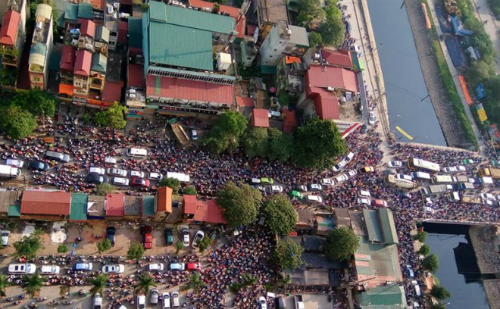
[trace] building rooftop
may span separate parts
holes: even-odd
[[[105,210],[106,198],[107,197],[95,195],[88,195],[87,211],[87,215],[88,217],[99,218],[104,218],[105,214]]]
[[[141,64],[135,64],[131,63],[129,64],[128,73],[128,87],[131,87],[141,89],[145,89],[144,68],[145,67]]]
[[[375,242],[383,244],[395,244],[399,243],[392,212],[390,209],[382,208],[376,210],[372,210],[364,209],[363,214],[365,220],[368,233],[368,238],[371,242]]]
[[[123,217],[124,215],[124,209],[125,195],[120,193],[114,193],[110,194],[107,194],[106,197],[106,207],[105,205],[106,216],[119,217]]]
[[[257,127],[267,128],[270,126],[269,121],[269,119],[268,110],[264,109],[254,109],[252,113],[251,120],[252,126]]]
[[[99,72],[104,74],[106,73],[107,61],[107,57],[103,55],[100,53],[93,53],[92,56],[91,71]]]
[[[87,194],[79,193],[72,193],[71,196],[71,210],[69,220],[72,221],[86,221],[87,219],[87,210],[88,198]]]
[[[62,47],[61,58],[60,68],[63,70],[69,71],[73,72],[74,70],[76,55],[76,48],[70,45],[66,45]]]
[[[141,49],[142,51],[142,42],[143,38],[142,31],[142,20],[141,18],[129,17],[128,22],[128,30],[129,48]]]
[[[116,82],[112,81],[110,81],[106,79],[105,86],[102,95],[102,100],[109,103],[120,102],[121,100],[121,94],[123,86],[123,81]],[[110,64],[108,63],[108,65],[112,65]]]
[[[156,211],[159,212],[167,212],[171,213],[172,211],[172,196],[173,190],[169,187],[163,187],[158,189],[156,196],[157,201],[156,202]]]
[[[66,3],[64,14],[64,19],[69,21],[76,22],[78,19],[78,4],[67,2],[69,3]]]
[[[88,19],[92,19],[93,17],[92,8],[92,4],[84,2],[80,2],[78,6],[78,18]]]
[[[23,192],[21,203],[21,214],[44,215],[52,215],[57,216],[70,214],[71,204],[71,194],[66,192],[60,191],[27,190]]]
[[[405,294],[403,286],[400,286],[396,283],[388,286],[381,286],[370,289],[357,295],[357,299],[362,309],[404,309],[408,308]]]
[[[10,204],[11,205],[13,205],[18,204],[18,200],[20,195],[21,195],[21,191],[8,191],[4,189],[2,190],[4,191],[0,190],[0,213],[4,214],[8,212]]]
[[[121,77],[121,71],[123,58],[121,53],[113,52],[109,51],[107,59],[107,64],[106,81],[110,81],[119,83],[123,83],[123,81]]]
[[[198,200],[196,209],[193,220],[195,221],[202,222],[210,224],[226,224],[227,222],[224,217],[223,213],[224,213],[223,209],[219,206],[217,204],[215,200],[211,200],[203,201]]]
[[[94,22],[90,20],[86,19],[85,19],[81,21],[80,34],[81,35],[89,36],[93,38],[95,35],[96,30],[96,26]]]
[[[124,205],[124,215],[127,216],[139,216],[141,213],[141,207],[142,197],[132,196],[125,196]]]
[[[329,88],[333,90],[338,89],[346,91],[350,91],[356,93],[359,91],[358,88],[356,73],[342,68],[322,66],[318,65],[311,65],[309,69],[306,74],[306,87],[309,88],[314,87],[327,89]]]
[[[257,0],[256,2],[259,18],[259,24],[276,24],[280,21],[284,21],[289,22],[288,15],[287,6],[285,1],[281,0]]]
[[[49,33],[52,29],[51,25],[52,21],[52,6],[45,4],[37,4],[35,23],[36,22],[34,33],[33,32],[32,44],[36,45],[39,44],[46,45],[49,35]],[[42,55],[46,55],[45,54],[47,48],[46,48]]]
[[[20,19],[20,15],[17,11],[9,10],[4,16],[2,27],[0,31],[0,44],[8,46],[15,46],[18,34]]]
[[[101,25],[98,25],[96,28],[94,40],[97,41],[102,41],[108,43],[109,43],[109,39],[110,33],[109,29]]]
[[[321,58],[322,56],[323,63],[334,66],[342,67],[348,69],[352,69],[354,65],[353,66],[353,62],[350,51],[340,49],[336,51],[323,49],[321,51]]]
[[[288,27],[291,31],[290,42],[298,46],[298,47],[302,47],[309,48],[309,42],[307,30],[303,27],[300,27],[292,25],[288,25]]]
[[[238,33],[237,37],[243,38],[245,34],[246,22],[246,17],[243,15],[239,17],[240,9],[238,8],[220,4],[219,7],[219,12],[225,13],[234,18],[237,23],[236,30]],[[211,12],[215,3],[201,0],[189,0],[189,5],[192,7],[200,8],[205,11]]]
[[[155,215],[155,207],[154,205],[155,201],[155,197],[150,195],[147,195],[142,197],[142,211],[141,213],[143,217],[154,217]]]
[[[88,76],[90,75],[90,70],[92,59],[92,54],[89,52],[85,50],[78,50],[76,54],[76,58],[75,62],[74,73],[75,75]]]

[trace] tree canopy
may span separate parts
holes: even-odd
[[[432,287],[430,294],[431,293],[432,296],[439,300],[443,300],[450,297],[451,295],[451,294],[446,288],[436,284]]]
[[[47,278],[43,277],[40,276],[39,271],[37,271],[32,275],[24,275],[22,279],[23,283],[23,289],[32,297],[38,293],[48,280]]]
[[[299,12],[295,20],[296,24],[304,27],[308,27],[313,20],[322,21],[325,16],[325,11],[322,9],[320,0],[297,0],[298,13]]]
[[[311,48],[315,48],[319,45],[323,45],[323,40],[321,34],[317,33],[318,32],[311,31],[308,35],[309,41],[309,45]]]
[[[342,43],[344,39],[346,29],[342,19],[341,11],[333,4],[329,4],[325,9],[326,15],[326,19],[320,25],[319,32],[321,35],[323,43],[330,46],[335,48],[339,47]]]
[[[111,249],[112,248],[112,244],[111,241],[107,238],[97,243],[97,246],[99,253],[102,253]]]
[[[232,152],[238,147],[240,138],[244,133],[247,127],[247,119],[240,113],[234,111],[230,111],[219,116],[216,124],[212,127],[203,141],[202,144],[206,149],[212,153],[217,154],[227,151]]]
[[[101,126],[107,126],[116,129],[123,129],[126,125],[126,121],[124,117],[127,112],[127,108],[121,105],[117,102],[114,102],[108,109],[104,111],[100,111],[95,114],[94,119],[95,123]]]
[[[340,135],[340,133],[337,127],[332,121],[326,120],[320,120],[317,118],[313,118],[303,126],[298,128],[295,141],[294,151],[292,155],[292,159],[298,166],[310,168],[323,169],[333,166],[335,159],[346,152],[346,146]]]
[[[101,183],[96,186],[96,194],[102,196],[104,196],[108,194],[113,192],[115,189],[116,188],[112,185],[108,183]]]
[[[56,102],[54,97],[47,93],[39,90],[28,90],[30,91],[16,93],[10,101],[11,105],[17,106],[25,110],[36,116],[46,116],[53,117],[55,113]]]
[[[275,233],[279,235],[286,235],[290,233],[296,225],[297,219],[297,213],[295,210],[288,197],[280,194],[281,195],[275,195],[270,198],[264,202],[262,209],[262,215],[264,219],[265,224]]]
[[[189,186],[183,189],[183,194],[188,195],[197,195],[197,191],[195,187],[193,186]]]
[[[131,244],[127,252],[127,257],[130,259],[136,260],[138,263],[140,260],[143,256],[145,251],[143,246],[142,244],[138,242],[135,242]]]
[[[178,179],[174,178],[169,178],[165,177],[161,179],[158,185],[160,186],[158,187],[170,187],[173,191],[174,194],[177,194],[181,186],[180,182]]]
[[[90,290],[91,294],[94,295],[98,293],[102,296],[106,287],[106,284],[109,277],[105,274],[100,274],[93,278],[87,278],[86,281],[88,283],[92,286]]]
[[[248,156],[252,157],[256,156],[265,157],[267,152],[268,144],[268,138],[269,140],[268,132],[266,128],[262,128],[254,127],[256,128],[251,128],[247,131],[243,137],[243,141],[242,144],[245,152]]]
[[[272,160],[278,160],[282,162],[285,162],[289,160],[292,154],[294,145],[294,140],[292,135],[283,132],[275,128],[268,128],[269,141],[268,145],[267,154],[268,158]]]
[[[136,285],[135,288],[136,293],[142,293],[147,294],[149,291],[151,287],[156,287],[157,285],[155,282],[154,278],[151,276],[149,272],[143,272],[139,277]]]
[[[418,231],[415,237],[415,239],[423,243],[426,241],[428,233],[424,231]]]
[[[299,245],[289,238],[289,237],[278,240],[275,251],[274,256],[277,263],[282,270],[289,271],[293,271],[301,266],[303,262],[301,258],[304,249]]]
[[[422,266],[424,269],[434,273],[435,272],[438,270],[439,266],[439,261],[438,257],[434,254],[429,254],[431,255],[426,256],[422,262]]]
[[[346,227],[341,227],[333,230],[327,235],[326,242],[326,256],[334,261],[343,261],[349,259],[356,251],[359,247],[359,241],[358,237],[354,233],[354,231]]]
[[[262,198],[261,192],[246,184],[240,183],[238,187],[235,183],[228,181],[224,185],[218,193],[217,198],[217,204],[224,209],[224,216],[230,226],[234,228],[243,225],[247,225],[251,223],[256,219]]]
[[[28,259],[32,259],[37,256],[36,255],[37,251],[42,248],[41,240],[39,235],[38,233],[34,233],[29,236],[25,237],[24,236],[21,240],[14,242],[14,247],[16,251],[15,256],[17,257],[24,256]]]
[[[18,106],[12,105],[7,107],[0,110],[0,129],[6,133],[6,134],[14,139],[24,138],[30,135],[33,131],[38,126],[35,117],[29,111],[25,110]]]
[[[425,256],[429,254],[430,252],[430,248],[429,246],[424,244],[424,245],[421,246],[418,252],[420,254],[421,254]]]
[[[5,291],[7,287],[11,286],[12,284],[11,280],[10,282],[6,275],[2,274],[0,274],[0,297],[5,297],[6,295]]]

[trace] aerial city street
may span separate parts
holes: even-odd
[[[500,231],[500,162],[497,157],[500,119],[499,34],[500,0],[456,0],[391,1],[387,0],[164,0],[0,0],[1,103],[0,108],[0,308],[47,308],[142,309],[146,308],[339,309],[445,309],[500,309]]]

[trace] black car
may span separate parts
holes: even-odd
[[[364,123],[360,130],[360,134],[361,133],[363,134],[367,132],[367,125],[365,124]]]
[[[166,229],[164,230],[165,240],[167,245],[172,245],[173,243],[173,233],[171,229]]]
[[[30,161],[28,165],[28,169],[42,171],[47,171],[49,168],[49,164],[36,160],[32,161]]]
[[[115,234],[116,230],[115,227],[114,227],[111,226],[106,229],[106,238],[109,239],[113,247],[115,244]]]
[[[86,178],[86,182],[91,183],[98,184],[102,183],[107,182],[107,178],[106,176],[93,173],[89,174],[88,174]]]

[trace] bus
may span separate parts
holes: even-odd
[[[426,170],[432,172],[438,172],[441,170],[439,164],[435,163],[416,158],[410,158],[407,163],[408,168],[411,169],[417,169]]]
[[[434,183],[438,184],[441,183],[451,183],[453,182],[453,178],[451,176],[447,175],[435,175],[434,177],[433,175],[431,182]]]
[[[135,148],[132,147],[127,149],[127,156],[132,157],[142,158],[146,157],[148,153],[147,149]]]

